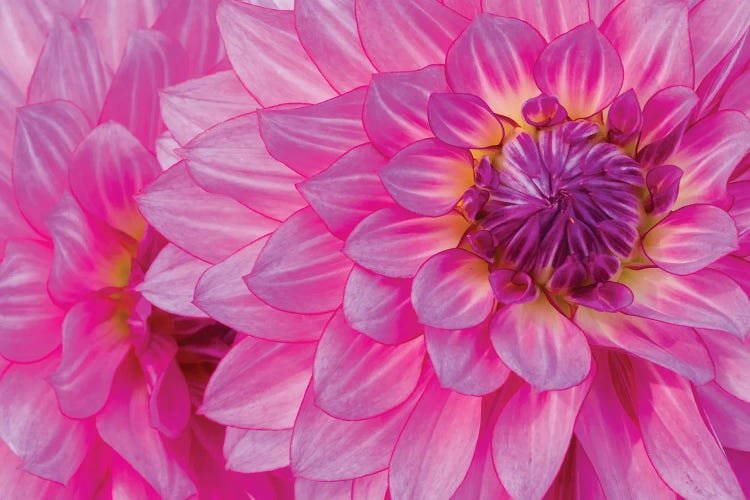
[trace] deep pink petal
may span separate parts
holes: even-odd
[[[742,374],[750,362],[750,348],[747,343],[727,333],[716,331],[700,330],[700,334],[706,345],[714,364],[716,375],[715,381],[725,390],[740,399],[750,403],[750,380]]]
[[[588,0],[589,7],[591,18],[597,25],[601,25],[601,24],[612,10],[622,1],[620,0]]]
[[[369,143],[352,149],[329,168],[297,185],[300,192],[333,233],[344,240],[365,217],[382,208],[392,205],[393,201],[384,187],[379,175],[388,160]]]
[[[16,456],[13,452],[5,443],[0,440],[0,476],[0,484],[3,484],[4,489],[3,493],[10,498],[64,498],[64,486],[59,483],[45,479],[23,470],[23,461]]]
[[[539,390],[554,390],[572,387],[579,384],[589,373],[591,366],[591,354],[583,332],[551,304],[545,296],[541,295],[536,301],[504,307],[494,314],[490,327],[491,339],[497,353],[505,364]]]
[[[396,445],[390,465],[389,485],[394,498],[427,499],[449,497],[458,488],[471,463],[479,433],[481,413],[481,398],[463,395],[440,387],[437,379],[433,379],[408,420]]]
[[[411,303],[411,280],[407,279],[384,277],[356,265],[350,274],[344,293],[343,310],[347,323],[360,332],[379,342],[387,344],[399,344],[412,339],[423,332]]]
[[[184,161],[173,166],[147,187],[137,199],[140,211],[150,224],[174,244],[195,256],[212,263],[221,261],[247,244],[272,231],[278,226],[277,222],[253,212],[231,198],[204,191],[191,179]],[[191,199],[191,203],[184,202]]]
[[[501,143],[504,135],[503,127],[498,119],[482,100],[472,94],[436,93],[431,96],[428,105],[428,116],[431,128],[437,138],[448,144],[463,148],[483,148],[497,145]]]
[[[195,289],[194,303],[214,319],[242,332],[261,338],[283,342],[304,342],[318,339],[329,319],[331,314],[314,315],[289,313],[271,307],[260,300],[248,289],[242,277],[251,272],[259,254],[268,240],[268,237],[257,240],[220,263],[212,267],[202,275]]]
[[[750,403],[734,397],[715,383],[709,383],[695,388],[697,399],[701,408],[706,414],[718,439],[722,446],[746,451],[750,451]]]
[[[482,5],[485,12],[511,18],[517,18],[530,24],[540,32],[547,40],[551,40],[579,25],[589,21],[589,8],[587,0],[543,0],[532,2],[527,2],[523,0],[483,0]]]
[[[448,249],[428,259],[416,274],[412,290],[412,301],[420,322],[436,328],[449,329],[461,329],[473,327],[483,322],[490,314],[495,305],[495,297],[489,282],[489,269],[486,261],[464,249]]]
[[[172,438],[176,438],[183,432],[190,420],[192,411],[190,391],[186,380],[176,359],[172,358],[164,370],[160,373],[153,386],[149,401],[150,407],[151,425],[165,436]]]
[[[505,18],[484,14],[480,14],[452,45],[446,59],[448,81],[454,91],[475,94],[484,100],[495,113],[509,116],[519,121],[521,117],[521,106],[523,102],[539,94],[533,75],[534,64],[546,45],[542,36],[528,24],[517,19]]]
[[[239,472],[248,473],[268,471],[288,466],[290,461],[290,448],[292,429],[272,430],[258,430],[227,427],[226,438],[223,451],[227,461],[227,469]]]
[[[358,89],[319,104],[291,109],[268,110],[260,113],[260,128],[264,143],[272,156],[303,176],[309,177],[321,172],[330,166],[345,153],[354,147],[369,142],[362,123],[362,109],[365,97],[365,89]]]
[[[402,2],[398,0],[356,0],[357,25],[364,49],[372,62],[382,72],[415,70],[431,64],[440,64],[444,62],[445,54],[450,44],[461,32],[467,24],[466,19],[435,0],[415,0],[408,2]],[[389,26],[388,30],[383,30],[383,26]]]
[[[305,52],[299,40],[295,29],[293,12],[259,7],[235,0],[221,2],[217,14],[218,23],[232,67],[253,96],[264,106],[293,102],[317,102],[333,97],[335,93]]]
[[[268,304],[284,311],[308,314],[328,312],[335,310],[342,303],[344,287],[352,266],[351,262],[341,251],[344,243],[331,234],[321,219],[309,208],[305,208],[288,219],[274,232],[261,252],[251,273],[245,277],[245,281],[252,292]]]
[[[293,424],[312,374],[315,345],[307,343],[299,344],[278,343],[245,337],[220,362],[207,387],[200,413],[221,424],[247,428],[277,430],[291,428]]]
[[[543,92],[556,97],[566,109],[571,118],[587,117],[598,112],[610,104],[620,91],[623,81],[623,67],[617,52],[612,45],[591,22],[574,29],[550,43],[539,57],[534,69],[536,83]]]
[[[639,144],[640,148],[665,138],[687,120],[700,99],[691,88],[683,86],[675,86],[666,88],[657,92],[646,102],[643,112],[643,125]]]
[[[383,209],[371,215],[362,221],[347,239],[344,251],[351,258],[363,267],[385,276],[405,278],[412,277],[423,263],[430,257],[444,250],[457,246],[468,226],[466,220],[455,211],[440,217],[423,217],[415,215],[398,207],[392,207]]]
[[[660,3],[657,9],[650,0],[627,0],[618,5],[609,15],[601,27],[602,33],[607,37],[619,54],[624,68],[623,90],[633,89],[641,103],[645,103],[653,95],[664,88],[677,85],[693,87],[693,64],[688,27],[688,5],[682,0],[668,0]],[[648,37],[638,36],[643,33],[648,33]]]
[[[690,38],[695,64],[696,83],[701,82],[714,66],[725,56],[747,31],[750,24],[750,3],[731,0],[704,0],[696,5],[690,12],[689,18]]]
[[[467,150],[448,145],[434,139],[425,139],[409,146],[396,154],[380,173],[383,184],[399,205],[420,215],[438,216],[452,211],[467,189],[474,184],[473,159]]]
[[[720,109],[731,109],[743,112],[745,115],[750,117],[750,91],[747,90],[750,86],[750,73],[744,73],[736,80],[732,84],[727,90],[720,102]]]

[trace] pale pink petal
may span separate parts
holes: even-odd
[[[409,146],[396,154],[380,173],[381,178],[387,190],[399,204],[405,208],[421,215],[436,216],[445,214],[454,209],[456,205],[468,188],[474,185],[473,159],[469,151],[442,143],[434,139],[425,139]]]
[[[391,460],[389,481],[391,494],[396,498],[428,499],[449,497],[460,485],[472,461],[479,433],[481,414],[481,398],[463,395],[440,387],[437,379],[433,379],[408,420],[397,443]]]
[[[352,487],[351,500],[380,500],[384,499],[387,493],[388,485],[388,471],[381,472],[358,478],[353,481]]]
[[[698,401],[701,408],[706,414],[718,439],[722,446],[746,451],[750,451],[750,403],[734,397],[715,383],[710,383],[695,388]]]
[[[520,0],[483,0],[482,5],[485,12],[509,18],[517,18],[530,24],[540,32],[547,40],[551,40],[579,25],[589,21],[589,8],[587,0],[542,0],[531,2]]]
[[[498,119],[482,100],[472,94],[442,93],[435,93],[430,98],[428,105],[428,116],[431,128],[437,138],[448,144],[462,148],[482,148],[499,145],[502,141],[504,134],[503,127]]]
[[[444,250],[457,247],[469,223],[455,211],[440,217],[420,217],[397,207],[383,209],[373,214],[362,221],[347,239],[344,251],[349,257],[362,266],[384,276],[407,278],[414,276],[421,265],[430,257]]]
[[[717,331],[700,330],[700,334],[706,345],[714,364],[716,375],[715,381],[725,390],[740,399],[750,402],[750,379],[742,375],[744,371],[750,362],[750,347],[748,343],[726,333]]]
[[[313,481],[302,478],[296,478],[294,484],[294,498],[300,500],[351,500],[351,494],[353,485],[353,481]]]
[[[554,390],[572,387],[580,383],[589,373],[591,366],[591,354],[584,333],[573,323],[553,306],[543,294],[538,299],[532,302],[507,306],[495,313],[490,326],[490,335],[496,351],[505,364],[539,390]]]
[[[676,493],[687,498],[743,498],[743,494],[721,447],[705,423],[693,395],[692,387],[686,380],[666,370],[640,362],[635,369],[635,383],[638,388],[637,401],[638,419],[648,455],[659,474]]]
[[[89,131],[90,126],[86,118],[79,108],[68,102],[54,100],[50,102],[28,106],[19,109],[16,120],[15,147],[13,161],[13,184],[20,209],[34,227],[43,234],[48,234],[44,219],[60,198],[68,183],[68,165],[75,149]]]
[[[345,153],[354,147],[369,142],[362,123],[362,110],[365,97],[365,89],[358,89],[330,100],[315,105],[291,109],[268,110],[260,113],[260,129],[263,140],[271,155],[305,177],[309,177],[321,172],[330,166]]]
[[[232,198],[204,191],[191,178],[184,162],[175,165],[165,172],[144,190],[137,198],[139,209],[148,222],[169,240],[184,250],[210,263],[216,263],[226,258],[247,244],[272,231],[277,227],[278,222],[251,211]],[[184,201],[191,200],[190,204]]]
[[[180,146],[169,131],[165,131],[156,141],[155,148],[155,155],[159,163],[160,168],[164,171],[168,169],[180,161],[179,157],[176,153],[176,151]]]
[[[35,103],[58,99],[69,100],[81,108],[92,123],[96,122],[103,104],[105,96],[111,80],[111,75],[109,70],[101,59],[96,40],[89,21],[82,19],[72,21],[62,17],[57,17],[53,24],[30,83],[28,93],[28,103]]]
[[[26,98],[21,91],[14,83],[9,75],[0,66],[0,160],[9,159],[12,157],[14,132],[16,117],[16,109],[22,106]]]
[[[326,170],[297,185],[298,190],[325,223],[332,233],[344,240],[358,224],[366,217],[377,210],[392,205],[393,201],[384,187],[379,175],[388,160],[369,143],[352,149]]]
[[[520,121],[523,102],[540,94],[533,77],[534,64],[545,46],[545,40],[535,29],[528,24],[517,19],[502,18],[481,13],[453,44],[447,55],[446,63],[448,80],[453,91],[474,94],[483,99],[495,113],[505,115]]]
[[[355,0],[297,0],[295,7],[295,22],[301,43],[327,80],[340,92],[346,92],[356,87],[367,84],[375,70],[364,52],[359,38],[355,16]]]
[[[403,403],[414,390],[421,372],[425,350],[423,338],[418,338],[408,342],[392,346],[375,342],[367,336],[354,330],[346,324],[343,313],[339,311],[334,316],[324,332],[317,347],[314,365],[313,378],[316,405],[332,416],[349,420],[362,420],[382,414]]]
[[[268,240],[268,237],[259,239],[208,270],[200,277],[195,289],[194,303],[214,319],[242,332],[261,338],[283,342],[304,342],[318,339],[329,319],[331,314],[315,315],[289,313],[270,307],[250,292],[242,277],[251,272],[259,254]]]
[[[684,172],[681,182],[679,195],[675,209],[690,204],[715,201],[725,196],[727,181],[738,163],[750,150],[750,120],[738,111],[722,111],[710,115],[691,127],[682,139],[678,148],[665,163],[679,166]]]
[[[728,194],[733,200],[729,213],[735,221],[740,238],[740,249],[734,254],[747,255],[750,253],[750,249],[746,248],[750,245],[750,181],[731,182],[727,188]]]
[[[293,424],[312,374],[315,344],[305,343],[300,344],[278,343],[251,338],[243,338],[220,362],[207,387],[200,413],[221,424],[247,428],[275,430],[291,428]]]
[[[386,277],[371,272],[356,265],[350,274],[344,293],[343,310],[347,323],[360,332],[379,342],[387,344],[398,344],[412,339],[422,333],[422,328],[419,324],[411,302],[411,280]]]
[[[495,297],[489,282],[489,269],[486,261],[468,251],[461,249],[448,249],[428,259],[416,274],[412,290],[412,301],[420,322],[433,327],[445,329],[461,329],[473,327],[483,322],[495,307]]]
[[[609,40],[620,55],[624,69],[623,89],[633,89],[641,103],[645,103],[653,95],[664,88],[677,85],[693,87],[693,64],[688,25],[688,7],[683,0],[669,0],[660,2],[657,9],[650,0],[626,0],[615,8],[601,26],[601,31]],[[641,35],[647,33],[647,37]]]
[[[591,20],[595,21],[597,25],[601,25],[601,24],[612,10],[622,1],[620,0],[588,0],[589,7],[591,18]]]
[[[425,327],[426,346],[437,376],[442,386],[464,394],[481,396],[495,391],[505,382],[511,371],[498,357],[490,340],[489,331],[489,322],[486,321],[476,327],[462,330],[447,330]]]
[[[548,95],[555,96],[565,108],[571,118],[581,118],[595,114],[610,104],[622,88],[623,78],[623,68],[618,53],[591,21],[574,29],[550,43],[539,57],[534,69],[535,80],[540,89]]]
[[[85,457],[94,439],[89,422],[70,419],[60,413],[54,391],[45,379],[54,370],[55,362],[58,358],[54,357],[38,363],[13,365],[6,370],[0,380],[0,437],[17,456],[23,460],[23,469],[41,477],[62,483],[66,483],[76,471]]]
[[[666,88],[657,92],[646,102],[643,112],[643,125],[639,144],[640,148],[665,138],[674,131],[687,120],[700,99],[691,88],[682,86],[675,86]]]
[[[372,62],[382,72],[415,70],[431,64],[439,64],[444,62],[445,54],[452,41],[458,36],[468,23],[465,18],[434,0],[414,0],[407,2],[396,0],[357,0],[356,5],[357,25],[364,49]],[[382,28],[388,26],[387,31]]]
[[[187,426],[190,419],[192,410],[190,392],[187,381],[176,359],[172,358],[165,368],[156,379],[153,385],[149,400],[151,421],[151,425],[165,436],[172,438],[177,438]]]
[[[696,83],[700,83],[711,70],[732,48],[747,31],[750,24],[750,2],[731,0],[702,0],[690,12],[689,19],[690,37],[695,65]]]
[[[64,486],[59,483],[45,479],[23,470],[23,462],[11,450],[5,443],[0,440],[0,482],[3,486],[3,494],[12,499],[17,498],[21,499],[26,498],[64,498]]]
[[[331,234],[323,222],[311,208],[305,208],[288,219],[273,233],[260,254],[251,273],[245,277],[245,281],[252,292],[268,304],[284,311],[307,314],[329,312],[337,309],[342,302],[344,287],[353,263],[341,252],[344,243]]]
[[[0,264],[0,335],[0,354],[9,360],[27,362],[40,359],[48,355],[59,345],[62,320],[64,312],[51,302],[46,285],[52,261],[52,250],[41,244],[28,241],[11,241],[8,245],[4,258]]]
[[[552,483],[559,470],[568,449],[579,410],[593,379],[593,373],[579,385],[564,390],[554,391],[540,391],[525,383],[510,399],[501,412],[496,423],[492,437],[492,448],[495,466],[499,477],[506,490],[515,498],[541,499]]]
[[[174,245],[168,243],[153,262],[146,273],[143,282],[138,285],[137,289],[150,302],[161,309],[178,315],[190,317],[205,317],[206,315],[192,303],[195,288],[201,276],[211,265],[191,255]]]
[[[0,261],[4,254],[7,243],[14,239],[34,239],[39,236],[31,227],[20,211],[12,183],[12,179],[11,166],[0,158],[0,225],[3,229],[3,232],[0,236]]]
[[[78,147],[71,162],[69,176],[71,190],[76,199],[88,213],[100,219],[109,225],[126,233],[136,239],[141,239],[145,226],[145,222],[139,212],[133,196],[157,177],[161,171],[154,157],[122,126],[113,122],[108,122],[94,129]]]
[[[181,83],[164,89],[160,93],[160,102],[162,117],[173,136],[183,146],[202,132],[220,123],[240,115],[254,111],[260,106],[246,91],[233,71],[223,71]]]
[[[335,93],[305,52],[297,36],[294,23],[294,13],[250,5],[236,0],[229,0],[221,3],[217,13],[217,19],[228,55],[234,69],[250,93],[264,106],[293,102],[317,102],[333,97]]]
[[[643,249],[649,259],[665,271],[680,275],[691,274],[707,266],[738,248],[737,229],[731,216],[721,209],[712,205],[689,205],[671,213],[663,219],[642,238]]]
[[[634,295],[633,304],[624,309],[624,313],[679,325],[725,331],[742,338],[750,331],[750,300],[737,283],[723,273],[709,269],[705,269],[689,276],[677,276],[655,268],[649,268],[638,270],[627,270],[619,279],[630,288]]]
[[[744,73],[736,80],[732,84],[728,89],[721,100],[719,109],[731,109],[743,112],[746,116],[750,117],[750,90],[750,73]]]
[[[268,471],[288,466],[290,462],[290,448],[292,429],[272,430],[258,430],[227,427],[223,451],[227,461],[226,465],[227,469],[244,473],[250,473]]]

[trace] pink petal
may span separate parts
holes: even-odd
[[[673,132],[688,119],[700,99],[691,88],[682,86],[675,86],[666,88],[657,92],[646,102],[643,112],[643,125],[639,144],[640,148],[663,139]]]
[[[308,314],[328,312],[335,310],[342,303],[344,287],[352,266],[351,262],[341,251],[344,243],[329,233],[324,223],[309,207],[298,212],[288,219],[274,232],[261,252],[251,273],[244,278],[249,289],[262,300],[272,306],[284,311]]]
[[[381,73],[374,76],[368,88],[362,118],[366,130],[375,147],[387,156],[393,156],[409,144],[433,136],[428,120],[428,99],[433,92],[448,92],[448,87],[443,66],[432,65],[417,71],[397,73]]]
[[[352,149],[329,168],[297,185],[300,192],[333,233],[344,240],[358,224],[366,217],[377,210],[392,205],[393,201],[382,184],[379,174],[388,161],[369,143]]]
[[[425,340],[430,359],[442,387],[454,390],[463,394],[480,396],[494,392],[505,382],[511,371],[499,358],[495,352],[489,337],[489,322],[486,321],[475,327],[462,330],[444,330],[425,326]]]
[[[591,20],[596,22],[597,26],[601,24],[612,10],[622,1],[620,0],[588,0],[591,17]]]
[[[731,109],[743,112],[745,115],[750,117],[750,92],[747,90],[750,85],[750,73],[744,73],[736,80],[732,84],[728,89],[721,100],[719,109]]]
[[[46,285],[52,261],[52,251],[45,246],[29,241],[12,241],[8,244],[4,258],[0,264],[0,315],[3,319],[0,325],[0,354],[9,360],[27,362],[38,360],[48,355],[59,346],[62,321],[64,312],[51,302]]]
[[[55,100],[50,102],[19,108],[16,120],[15,147],[13,161],[13,182],[19,207],[34,228],[46,235],[45,218],[59,200],[67,185],[68,165],[73,155],[74,150],[91,129],[86,118],[79,108],[68,102]]]
[[[730,463],[739,481],[744,493],[746,496],[750,495],[750,453],[729,449],[725,449]]]
[[[28,89],[28,103],[35,103],[58,99],[68,100],[77,105],[92,123],[96,122],[103,104],[106,92],[111,82],[111,75],[109,70],[101,59],[93,32],[89,21],[81,19],[73,21],[58,16],[53,23],[48,38],[39,59]]]
[[[363,333],[376,341],[386,344],[398,344],[408,341],[421,334],[421,327],[411,303],[411,280],[380,276],[356,265],[350,274],[344,293],[343,310],[347,323],[356,330]]]
[[[710,383],[696,388],[696,395],[701,408],[706,414],[718,439],[722,446],[750,451],[750,403],[735,398],[715,383]]]
[[[482,100],[472,94],[435,93],[430,98],[428,105],[428,114],[430,125],[437,138],[448,144],[462,148],[482,148],[499,145],[502,141],[504,134],[503,127],[498,119]]]
[[[191,417],[192,409],[189,388],[186,380],[176,359],[172,358],[163,372],[159,374],[152,389],[150,397],[150,413],[152,426],[164,435],[171,438],[177,438],[186,427]]]
[[[731,0],[704,0],[696,5],[690,12],[689,21],[691,42],[695,64],[696,83],[700,83],[710,71],[731,49],[747,31],[750,24],[750,4]]]
[[[183,161],[165,172],[145,189],[137,199],[140,211],[150,224],[170,241],[189,253],[210,263],[216,263],[226,258],[250,242],[274,230],[279,223],[251,211],[236,201],[228,197],[206,192],[197,185],[190,176]],[[191,203],[184,202],[191,199]]]
[[[317,102],[333,97],[335,93],[305,52],[297,36],[294,24],[294,13],[250,5],[236,0],[229,0],[219,4],[217,19],[228,55],[234,69],[250,93],[264,106],[293,102]]]
[[[53,370],[56,358],[53,357],[40,363],[13,365],[6,370],[0,380],[0,437],[17,456],[23,460],[23,469],[40,477],[62,483],[66,483],[80,466],[91,446],[94,439],[89,422],[70,419],[60,413],[54,391],[45,379]]]
[[[247,337],[243,339],[222,359],[207,386],[203,403],[199,412],[210,419],[222,424],[245,428],[266,429],[287,429],[292,427],[312,374],[315,345],[307,343],[298,344],[276,343]]]
[[[461,249],[450,249],[437,254],[426,261],[416,274],[412,290],[412,301],[420,322],[436,328],[449,329],[460,329],[469,328],[480,324],[488,317],[495,306],[495,297],[489,282],[489,270],[486,261],[468,251]]]
[[[624,69],[623,89],[633,89],[641,102],[644,103],[662,89],[677,85],[693,87],[693,65],[688,26],[688,7],[683,0],[668,0],[660,3],[658,9],[648,0],[626,0],[615,8],[601,26],[601,31],[609,40],[620,55]],[[638,35],[643,33],[648,33],[648,37]]]
[[[455,211],[440,217],[420,217],[397,207],[383,209],[371,215],[362,221],[347,239],[344,252],[352,259],[363,267],[385,276],[406,278],[413,276],[419,268],[429,257],[449,248],[456,248],[468,226],[466,220]]]
[[[3,234],[0,234],[0,260],[2,260],[8,242],[15,239],[34,239],[38,236],[21,213],[16,200],[15,194],[13,190],[10,167],[4,160],[0,159],[0,225],[3,229]]]
[[[305,206],[304,201],[297,191],[294,185],[303,180],[301,176],[270,156],[260,135],[257,114],[249,114],[226,121],[199,135],[188,143],[186,147],[178,152],[187,160],[188,169],[198,185],[210,192],[222,195],[230,196],[251,209],[269,217],[279,220],[284,220],[296,211]]]
[[[738,163],[750,150],[750,120],[738,111],[722,111],[711,115],[692,126],[683,137],[677,150],[665,163],[676,165],[684,171],[680,187],[680,194],[675,208],[691,204],[715,201],[725,196],[727,181]]]
[[[353,481],[351,499],[354,500],[378,500],[386,497],[388,486],[388,471],[383,471],[378,473],[358,478]]]
[[[465,18],[434,0],[415,0],[408,2],[402,2],[398,0],[357,0],[356,5],[356,13],[357,25],[364,49],[373,64],[382,72],[415,70],[431,64],[443,63],[446,51],[451,43],[468,24]],[[388,26],[389,30],[383,30],[383,26]]]
[[[362,420],[385,413],[405,401],[414,390],[421,373],[425,349],[423,340],[418,338],[406,343],[391,346],[378,343],[363,334],[352,329],[346,323],[343,313],[338,311],[326,328],[316,350],[313,375],[316,405],[332,416],[349,420]]]
[[[159,175],[160,169],[153,156],[122,126],[113,122],[107,122],[93,130],[79,146],[71,162],[69,176],[71,191],[83,208],[88,212],[111,226],[124,232],[136,239],[141,239],[145,227],[145,222],[139,212],[133,196]]]
[[[16,117],[16,110],[24,104],[25,97],[19,88],[11,81],[11,77],[0,67],[0,160],[9,159],[12,157],[14,132]]]
[[[268,471],[288,466],[290,461],[290,446],[292,433],[292,429],[274,430],[253,430],[228,427],[226,433],[226,438],[223,451],[227,461],[227,469],[244,473],[248,473]]]
[[[441,388],[437,380],[433,379],[406,424],[397,443],[391,460],[389,481],[391,494],[396,498],[422,499],[447,498],[458,488],[471,463],[479,433],[481,413],[481,398],[463,395]]]
[[[165,131],[156,141],[155,150],[155,155],[162,170],[167,170],[180,161],[180,157],[176,154],[176,150],[179,149],[179,145],[169,131]]]
[[[740,399],[750,402],[750,380],[742,374],[750,362],[750,348],[747,343],[727,333],[716,331],[701,330],[700,334],[714,363],[716,376],[715,381],[726,391]]]
[[[9,449],[5,443],[0,440],[0,481],[4,488],[4,494],[11,498],[64,498],[64,486],[59,483],[47,480],[30,473],[23,470],[23,462]]]
[[[625,284],[634,292],[634,303],[623,311],[628,314],[685,326],[721,330],[742,338],[750,331],[750,300],[740,287],[730,278],[722,273],[709,269],[705,269],[689,276],[677,276],[655,268],[649,268],[633,271],[626,271],[620,279]]]
[[[527,22],[540,32],[547,40],[551,40],[579,25],[589,21],[589,8],[587,0],[542,0],[534,2],[526,2],[522,0],[484,0],[482,4],[485,12],[505,17],[518,19]]]
[[[369,83],[372,73],[376,72],[366,55],[359,39],[355,14],[355,0],[301,0],[295,4],[295,19],[296,27],[301,43],[323,74],[336,90],[342,93]]]
[[[593,115],[609,105],[618,94],[623,84],[623,67],[617,52],[612,45],[591,22],[574,29],[550,43],[540,55],[534,69],[536,83],[544,93],[556,97],[567,110],[570,117],[575,119]]]
[[[251,272],[259,254],[269,239],[262,238],[242,249],[225,260],[207,270],[200,278],[195,288],[194,304],[214,319],[242,332],[261,338],[281,342],[304,342],[318,339],[330,318],[330,314],[314,315],[289,313],[270,307],[250,292],[242,277]]]
[[[443,215],[453,210],[467,189],[474,184],[473,159],[467,150],[444,144],[434,139],[427,139],[413,144],[404,149],[394,156],[380,174],[383,183],[390,194],[403,207],[421,215],[436,216]]]
[[[475,94],[484,100],[494,112],[521,120],[521,106],[523,102],[539,94],[533,75],[534,64],[546,45],[544,39],[536,30],[526,23],[519,20],[480,14],[452,45],[446,59],[448,81],[452,89],[457,92]]]
[[[294,485],[294,498],[300,500],[350,500],[352,491],[353,483],[351,480],[345,481],[313,481],[302,478],[296,478]]]
[[[540,499],[549,488],[558,472],[568,449],[579,410],[593,380],[593,374],[580,384],[565,390],[540,392],[528,384],[524,384],[510,399],[498,417],[492,437],[492,446],[495,468],[504,487],[513,498],[529,498]]]
[[[176,140],[183,145],[204,131],[220,123],[240,115],[254,111],[260,106],[247,92],[233,71],[222,71],[199,78],[186,81],[164,89],[160,93],[160,109],[165,123]]]
[[[260,128],[264,143],[272,156],[303,176],[309,177],[324,171],[345,153],[354,147],[368,142],[362,123],[362,108],[365,96],[364,89],[358,89],[316,105],[291,109],[267,110],[260,113]]]
[[[576,386],[588,375],[591,365],[591,354],[583,332],[551,304],[545,296],[541,295],[536,301],[503,307],[495,313],[490,326],[491,339],[497,353],[506,365],[530,383],[538,390],[557,390]]]
[[[356,478],[384,470],[388,467],[393,449],[405,423],[424,391],[423,381],[406,402],[388,412],[369,419],[352,421],[339,419],[332,417],[314,405],[314,393],[311,387],[305,396],[296,421],[292,440],[291,455],[292,471],[299,477],[323,481],[335,481]]]
[[[637,365],[635,372],[638,391],[637,406],[638,418],[645,445],[649,456],[659,474],[676,493],[684,497],[742,498],[742,492],[721,447],[706,425],[694,398],[690,384],[679,376],[660,368],[643,363]]]
[[[183,316],[192,317],[204,317],[207,316],[192,303],[195,288],[201,276],[211,265],[194,257],[172,244],[168,244],[159,254],[147,271],[143,281],[137,288],[147,300],[164,311]]]

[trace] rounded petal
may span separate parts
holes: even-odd
[[[750,22],[750,2],[729,0],[704,0],[691,9],[689,16],[689,31],[695,66],[696,83],[700,83],[711,70],[735,45],[747,32]]]
[[[522,1],[483,0],[482,4],[484,11],[501,16],[519,19],[528,23],[538,30],[547,40],[551,40],[579,25],[589,21],[589,6],[587,0],[539,0],[531,2]]]
[[[290,448],[292,429],[269,430],[244,429],[232,427],[227,427],[223,451],[227,464],[227,469],[244,473],[251,473],[268,471],[288,466],[290,462]]]
[[[428,105],[428,116],[431,127],[436,137],[446,143],[461,148],[483,148],[497,145],[501,143],[504,135],[504,128],[498,119],[482,100],[472,94],[440,93],[431,95]]]
[[[678,129],[688,118],[698,103],[699,99],[695,92],[690,87],[680,86],[674,86],[665,88],[657,92],[646,102],[643,112],[643,125],[639,144],[640,148],[665,138]]]

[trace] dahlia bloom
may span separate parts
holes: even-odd
[[[282,498],[289,495],[285,471],[259,475],[226,470],[222,451],[226,428],[195,414],[212,371],[234,342],[237,332],[215,322],[189,303],[194,289],[174,287],[175,280],[192,276],[193,284],[209,264],[167,243],[141,216],[133,196],[163,171],[154,152],[164,126],[160,116],[159,90],[190,77],[212,73],[225,55],[214,19],[216,1],[141,2],[136,6],[106,1],[87,1],[80,12],[78,1],[5,1],[0,7],[4,51],[0,71],[1,144],[0,149],[0,256],[0,481],[3,498]]]
[[[750,281],[747,154],[750,150],[748,79],[750,1],[551,0],[528,2],[457,0],[299,0],[293,3],[225,0],[216,14],[233,72],[191,80],[165,91],[163,114],[182,161],[162,174],[137,198],[142,215],[176,247],[214,264],[197,281],[193,303],[214,319],[246,334],[220,362],[208,385],[200,413],[233,429],[225,443],[226,460],[263,471],[291,465],[299,498],[519,498],[563,497],[660,498],[741,498],[750,492],[750,387],[747,382]],[[193,182],[218,197],[197,207],[188,188]],[[245,88],[263,109],[247,114]],[[239,216],[243,205],[259,216],[253,223]]]

